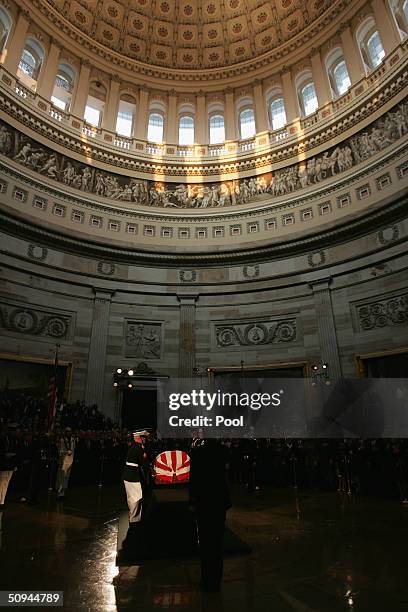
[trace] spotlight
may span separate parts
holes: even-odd
[[[115,381],[113,384],[114,387],[117,387],[118,385],[117,381],[116,383]]]
[[[328,364],[327,363],[323,363],[322,366],[323,369],[327,369],[328,368]]]
[[[133,376],[134,372],[131,368],[128,372],[129,377],[130,376]]]
[[[117,368],[116,372],[117,374],[121,374],[122,373],[122,369],[121,368]]]
[[[312,365],[312,370],[316,371],[317,369],[318,371],[318,366],[316,365]]]
[[[128,388],[132,388],[133,386],[130,382],[128,385]]]

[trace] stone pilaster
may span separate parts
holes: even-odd
[[[95,295],[93,307],[92,326],[89,349],[87,376],[85,395],[85,402],[90,405],[95,404],[102,408],[103,403],[103,398],[105,375],[105,369],[107,345],[111,299],[114,291],[107,289],[100,289],[94,288]]]
[[[196,357],[196,302],[199,294],[189,293],[177,295],[180,303],[180,324],[179,347],[179,370],[178,374],[179,378],[191,378],[193,375],[193,368],[195,367]]]
[[[285,107],[285,111],[287,123],[290,123],[296,119],[299,115],[297,108],[298,108],[297,100],[297,96],[295,92],[291,73],[289,69],[284,69],[281,73],[282,90],[283,94]]]
[[[30,22],[29,14],[25,11],[20,11],[14,30],[7,43],[7,52],[4,61],[4,68],[14,75],[17,73],[18,66],[20,62],[26,39]]]
[[[389,13],[383,0],[370,0],[379,34],[381,39],[384,50],[386,55],[390,54],[393,50],[400,42],[399,38],[397,35],[393,22]]]
[[[234,91],[226,89],[225,98],[225,141],[236,140],[237,136],[236,131],[235,115],[234,98]]]
[[[312,282],[310,285],[313,292],[315,306],[317,325],[320,347],[322,363],[328,363],[328,375],[332,381],[338,380],[341,376],[341,369],[337,339],[332,304],[330,286],[331,278],[324,278]]]
[[[207,126],[206,98],[204,92],[200,91],[196,97],[196,105],[197,113],[196,111],[195,130],[195,136],[194,140],[199,144],[206,144],[209,140],[207,135],[208,131]]]
[[[78,80],[76,87],[75,92],[73,99],[72,110],[72,114],[80,119],[84,118],[85,109],[88,97],[89,89],[89,84],[91,72],[91,63],[87,60],[83,60],[81,63],[81,67]]]
[[[365,76],[365,70],[361,55],[351,31],[349,24],[344,24],[340,29],[340,34],[342,45],[343,53],[346,63],[348,72],[352,85],[353,85]]]
[[[311,59],[312,71],[316,94],[319,106],[321,107],[328,103],[331,97],[330,94],[330,90],[326,71],[323,66],[320,51],[317,49],[312,50]]]
[[[141,140],[145,140],[147,137],[147,133],[149,98],[149,90],[141,87],[139,95],[139,106],[137,110],[137,114],[135,130],[135,138]]]
[[[168,108],[166,128],[166,143],[176,144],[178,140],[177,127],[178,129],[177,114],[177,106],[178,98],[176,90],[171,90],[168,95]]]
[[[49,101],[52,95],[58,70],[61,51],[61,46],[56,41],[52,40],[50,46],[45,63],[41,70],[38,81],[37,93]]]
[[[120,79],[114,75],[111,79],[110,86],[107,98],[107,102],[105,105],[104,112],[102,120],[102,127],[107,130],[114,132],[116,131],[116,126],[120,96]]]
[[[255,117],[256,129],[257,133],[269,130],[269,125],[264,94],[262,82],[257,80],[253,86],[253,95],[255,111]]]

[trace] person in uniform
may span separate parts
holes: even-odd
[[[76,441],[72,434],[72,431],[70,427],[66,427],[63,435],[58,442],[58,447],[59,463],[56,484],[57,498],[62,501],[65,497],[69,482],[72,465],[73,464]]]
[[[149,485],[149,469],[147,457],[144,447],[145,439],[149,436],[149,432],[145,429],[141,429],[133,432],[133,440],[127,452],[126,460],[123,472],[123,479],[126,492],[129,515],[129,525],[133,532],[138,531],[142,520],[145,517],[147,509],[148,495],[147,489]]]
[[[226,479],[226,463],[228,458],[225,448],[217,440],[205,439],[193,444],[190,454],[190,467],[189,490],[190,505],[196,516],[201,565],[201,586],[204,591],[211,592],[219,592],[223,571],[223,540],[227,508],[231,507],[230,497]]]

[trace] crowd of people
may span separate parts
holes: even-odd
[[[95,407],[78,403],[59,407],[54,428],[51,432],[38,426],[46,401],[20,395],[13,400],[5,397],[0,398],[0,473],[7,471],[11,473],[8,496],[21,501],[37,502],[40,490],[55,491],[58,497],[64,497],[67,486],[86,485],[102,486],[119,482],[129,443],[129,432],[115,424]],[[293,487],[306,490],[341,491],[345,493],[389,497],[408,504],[408,440],[376,439],[367,440],[353,439],[237,439],[222,441],[228,456],[228,478],[231,483],[241,486],[250,493],[269,485],[276,488]],[[168,440],[155,437],[146,445],[151,462],[163,450],[179,449],[189,452],[192,440]]]

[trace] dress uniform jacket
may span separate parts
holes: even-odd
[[[144,455],[144,449],[140,444],[134,443],[129,447],[123,472],[123,478],[126,491],[129,514],[129,520],[130,524],[140,523],[142,519],[143,501],[143,490],[144,478],[143,478],[145,462]]]

